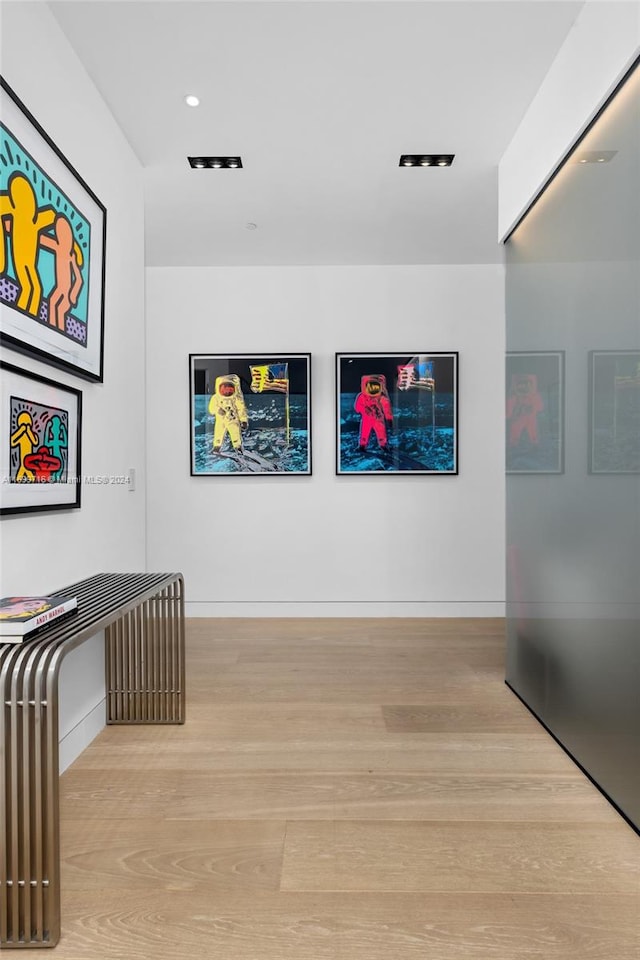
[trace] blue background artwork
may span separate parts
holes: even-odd
[[[457,473],[457,355],[354,355],[338,355],[338,473]],[[360,429],[362,418],[355,408],[356,399],[362,388],[362,377],[384,376],[393,419],[385,422],[387,445],[381,449],[374,433],[370,433],[365,450],[360,449]],[[410,389],[398,389],[398,368],[414,367],[416,379],[433,378],[435,391],[414,384]]]
[[[305,473],[309,471],[309,450],[307,424],[308,420],[307,399],[303,393],[290,395],[290,437],[288,445],[285,438],[285,396],[280,393],[253,394],[245,392],[244,397],[249,419],[249,428],[242,436],[243,450],[264,459],[272,468],[274,472]],[[193,441],[194,473],[238,473],[240,469],[251,471],[250,461],[242,464],[232,454],[228,441],[223,447],[222,456],[213,453],[213,433],[214,417],[208,413],[209,395],[196,394],[193,399]],[[269,472],[268,466],[252,472]]]
[[[381,451],[374,436],[371,437],[366,451],[360,451],[358,442],[360,423],[360,416],[353,410],[357,393],[342,393],[340,397],[340,470],[350,472],[397,472],[426,471],[455,472],[454,429],[455,407],[453,393],[435,395],[435,431],[432,430],[431,395],[409,391],[405,393],[390,393],[394,420],[388,431],[388,446],[386,451]]]
[[[91,228],[87,219],[22,146],[4,124],[0,124],[0,192],[6,193],[12,174],[19,173],[30,181],[35,191],[38,210],[50,208],[64,215],[70,222],[74,237],[82,253],[83,263],[80,269],[83,280],[77,303],[73,306],[65,332],[49,327],[83,345],[87,343],[87,321],[88,315],[91,236]],[[47,323],[47,298],[56,285],[54,256],[46,249],[40,248],[37,260],[37,268],[43,291],[43,301],[37,317],[31,317],[36,321]],[[0,300],[15,309],[18,289],[15,270],[11,255],[11,242],[6,243],[7,262],[5,272],[0,279]],[[52,226],[44,234],[54,235]]]

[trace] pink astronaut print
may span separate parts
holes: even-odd
[[[359,446],[361,451],[366,451],[368,446],[371,433],[374,433],[379,448],[385,450],[388,444],[387,424],[393,422],[393,414],[386,386],[386,377],[382,375],[364,375],[361,379],[361,390],[355,401],[354,408],[361,417],[359,437]]]
[[[563,354],[559,352],[520,353],[514,352],[506,354],[506,469],[508,473],[562,473],[563,451],[562,421],[563,417]]]
[[[433,354],[337,354],[337,474],[399,473],[457,474],[457,353]]]

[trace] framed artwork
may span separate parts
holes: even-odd
[[[561,474],[564,469],[564,351],[546,352],[509,352],[506,356],[506,472],[510,474]]]
[[[592,351],[589,356],[590,374],[589,378],[590,390],[590,429],[589,472],[593,474],[640,474],[640,351]]]
[[[310,353],[296,354],[190,354],[190,408],[191,476],[274,476],[311,474],[311,386]]]
[[[336,353],[336,403],[337,427],[336,474],[441,474],[454,475],[458,473],[457,432],[458,353],[398,354],[376,353]]]
[[[106,210],[98,199],[4,80],[0,78],[0,297],[0,340],[7,346],[92,381],[103,381],[103,348]]]
[[[0,368],[0,515],[79,508],[81,492],[81,430],[82,392],[2,362]]]

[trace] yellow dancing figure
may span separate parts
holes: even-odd
[[[0,219],[2,223],[2,250],[1,259],[5,260],[5,231],[10,235],[12,256],[20,291],[17,303],[18,308],[36,317],[38,313],[42,296],[42,285],[37,268],[37,262],[41,232],[52,225],[56,217],[55,211],[50,206],[38,212],[35,190],[29,180],[22,173],[13,173],[10,178],[7,193],[0,196]]]
[[[25,457],[29,456],[38,445],[38,437],[33,430],[33,423],[31,415],[28,412],[24,411],[19,414],[17,421],[17,428],[11,436],[10,441],[12,447],[16,446],[19,448],[20,460],[20,466],[16,478],[17,483],[25,481],[33,482],[35,479],[34,473],[26,468],[24,464]]]
[[[213,441],[213,453],[220,452],[227,433],[234,450],[240,450],[242,446],[241,431],[248,426],[248,417],[239,377],[234,374],[216,377],[215,390],[209,402],[209,413],[215,416],[215,421]]]

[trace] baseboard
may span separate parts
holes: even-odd
[[[192,601],[185,604],[186,616],[192,618],[231,617],[256,618],[327,618],[331,617],[352,618],[379,617],[402,618],[504,618],[506,605],[501,601],[465,601],[449,602],[409,601],[403,602],[381,601]]]
[[[95,707],[72,728],[61,740],[59,744],[59,772],[66,770],[101,731],[106,726],[106,701],[104,697]]]

